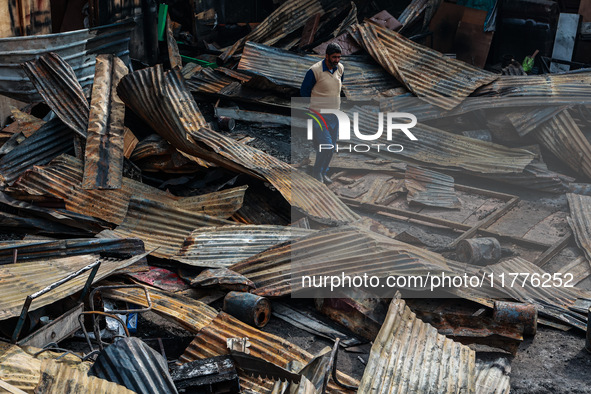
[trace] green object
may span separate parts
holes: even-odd
[[[213,63],[198,59],[183,55],[181,55],[181,57],[184,61],[185,60],[196,63],[202,66],[212,68],[216,68],[219,66],[215,63]]]
[[[158,41],[164,41],[164,36],[166,24],[168,5],[166,4],[161,4],[159,5],[158,16]]]
[[[532,56],[526,56],[523,61],[522,66],[523,69],[526,73],[531,71],[533,67],[535,59],[535,57],[538,53],[540,51],[536,50],[533,54]]]

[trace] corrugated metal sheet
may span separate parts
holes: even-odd
[[[25,352],[18,346],[10,344],[4,342],[0,342],[0,379],[22,390],[29,392],[33,392],[39,381],[41,373],[41,360],[36,359]]]
[[[218,316],[207,326],[202,329],[191,343],[179,360],[181,364],[200,359],[223,355],[229,353],[226,342],[227,338],[248,338],[251,345],[249,348],[251,356],[260,358],[284,368],[288,368],[291,361],[296,361],[304,365],[311,361],[313,356],[293,343],[274,335],[263,332],[221,311]],[[272,384],[262,385],[260,379],[242,376],[240,378],[253,383],[248,386],[255,385],[263,394],[271,391]],[[346,384],[353,385],[359,384],[356,380],[342,373],[338,372],[339,381]],[[335,385],[331,379],[327,392],[350,392]]]
[[[100,259],[101,265],[93,282],[98,281],[106,277],[116,270],[131,265],[145,256],[140,255],[124,260],[105,259],[92,255],[81,255],[83,256],[68,257],[0,266],[0,320],[19,315],[23,306],[25,298],[30,295],[82,268]],[[82,289],[89,275],[88,271],[34,300],[31,305],[30,311],[60,300]]]
[[[483,178],[491,179],[530,189],[553,193],[564,193],[570,190],[569,185],[575,179],[556,172],[548,170],[545,164],[537,162],[532,162],[532,164],[527,165],[521,174],[506,174],[482,175]]]
[[[194,100],[183,84],[180,74],[173,72],[163,73],[161,65],[132,73],[123,78],[118,88],[118,93],[126,103],[160,134],[179,150],[235,171],[246,173],[270,181],[293,207],[302,211],[318,221],[332,224],[345,223],[357,220],[359,217],[345,205],[322,183],[272,156],[209,129]]]
[[[86,139],[88,123],[89,105],[81,86],[77,79],[72,67],[58,55],[54,53],[48,53],[32,61],[25,62],[23,66],[29,77],[47,104],[57,115],[61,120],[79,135]]]
[[[570,193],[566,194],[568,200],[570,211],[570,215],[567,220],[574,234],[578,247],[583,250],[588,261],[591,263],[591,197],[587,196]]]
[[[474,91],[473,96],[490,96],[545,98],[547,103],[550,98],[564,97],[569,100],[587,99],[591,98],[591,72],[578,72],[576,73],[554,74],[519,76],[501,76],[495,81]]]
[[[345,0],[297,0],[285,2],[281,5],[259,24],[255,29],[242,39],[238,40],[235,44],[220,55],[220,59],[225,62],[233,55],[241,50],[247,41],[262,43],[266,45],[272,45],[289,34],[304,26],[308,19],[319,13],[323,15],[328,12],[333,10],[345,8],[349,3]]]
[[[186,239],[195,228],[217,226],[231,225],[236,223],[217,218],[193,211],[183,209],[160,202],[132,197],[130,201],[125,220],[115,230],[106,230],[96,236],[101,237],[139,238],[143,241],[147,250],[159,248],[151,253],[156,257],[169,258],[178,254]]]
[[[417,139],[416,141],[408,139],[402,132],[393,133],[391,142],[385,136],[373,142],[386,145],[399,144],[405,148],[400,152],[395,154],[382,149],[378,152],[372,151],[372,155],[388,159],[397,156],[403,156],[422,163],[431,163],[439,167],[458,167],[465,170],[480,173],[497,174],[520,173],[534,158],[534,154],[526,150],[506,147],[502,145],[475,139],[447,132],[424,124],[419,123],[411,129],[412,133]],[[377,130],[378,113],[377,108],[365,106],[352,108],[351,112],[357,111],[359,115],[359,124],[373,131]],[[368,142],[352,138],[355,143],[365,144]]]
[[[259,253],[275,245],[296,239],[314,232],[314,230],[310,230],[283,226],[271,226],[246,225],[242,226],[229,226],[201,228],[193,231],[185,240],[178,254],[172,258],[183,263],[203,267],[211,267],[216,268],[227,267]]]
[[[68,62],[74,70],[77,79],[84,88],[91,85],[93,80],[95,60],[95,55],[101,53],[111,53],[117,55],[127,64],[129,63],[129,53],[128,46],[130,38],[130,33],[134,26],[133,22],[127,22],[63,33],[22,37],[0,38],[0,93],[21,101],[32,102],[41,102],[41,97],[21,66],[22,63],[33,60],[37,57],[50,52],[56,53]]]
[[[59,155],[73,150],[72,138],[73,134],[72,130],[58,119],[54,119],[46,123],[30,137],[23,142],[0,159],[0,180],[6,184],[12,184],[22,173],[36,165],[45,165]]]
[[[361,45],[371,54],[374,59],[416,95],[428,102],[446,109],[453,109],[477,88],[496,80],[498,76],[458,60],[445,57],[440,53],[416,43],[397,33],[375,25],[365,24],[356,26],[356,37]]]
[[[489,360],[476,359],[476,393],[481,394],[509,394],[510,390],[510,376],[511,368],[509,360],[507,357],[499,356]]]
[[[424,205],[445,208],[458,208],[462,205],[455,192],[453,177],[434,171],[425,169],[412,165],[407,165],[405,176],[405,186],[408,191],[407,198],[408,202],[412,202],[419,203]]]
[[[586,177],[591,178],[591,144],[585,136],[567,109],[554,117],[531,133],[536,140],[576,172],[584,174]]]
[[[94,394],[132,394],[135,392],[128,389],[121,385],[96,377],[87,375],[87,371],[72,367],[57,361],[51,360],[43,360],[41,367],[41,375],[39,383],[34,392],[41,393],[86,393],[91,392]],[[110,349],[114,345],[107,347]]]
[[[403,26],[409,26],[424,12],[423,26],[428,25],[431,19],[437,10],[442,1],[443,0],[412,0],[410,4],[403,11],[397,19]]]
[[[185,80],[186,84],[193,92],[202,93],[216,93],[237,80],[220,72],[216,69],[207,68],[203,68],[198,72],[193,74],[190,78]]]
[[[105,348],[99,355],[89,372],[89,376],[94,376],[126,387],[134,392],[143,394],[160,393],[178,393],[169,373],[167,362],[162,355],[158,353],[138,338],[132,337],[119,339],[111,345]]]
[[[63,155],[53,160],[48,167],[35,167],[23,175],[14,187],[33,195],[50,195],[64,200],[67,209],[74,212],[99,218],[112,223],[121,224],[127,212],[129,201],[132,196],[161,202],[187,210],[218,217],[230,217],[242,204],[244,193],[246,187],[235,188],[224,191],[198,196],[180,198],[145,184],[123,177],[122,189],[112,190],[85,190],[81,188],[82,176],[82,162],[70,156]]]
[[[217,317],[218,313],[215,309],[202,302],[182,295],[171,293],[153,288],[149,288],[150,298],[152,302],[152,311],[167,317],[171,318],[192,333],[197,333],[212,322]],[[147,307],[145,294],[143,290],[136,288],[124,288],[122,289],[106,289],[101,291],[103,297],[122,301],[126,301],[140,306]]]
[[[293,279],[303,275],[312,275],[320,273],[324,275],[341,275],[344,271],[348,275],[364,274],[385,277],[389,275],[408,275],[451,271],[442,256],[359,228],[346,226],[335,229],[323,230],[295,241],[288,245],[280,245],[234,265],[230,269],[243,275],[254,282],[257,287],[254,293],[263,296],[283,296],[301,290],[301,281]]]
[[[435,328],[421,321],[407,306],[398,293],[391,303],[387,316],[372,347],[369,358],[358,392],[364,393],[475,393],[475,353],[468,347],[439,334]]]
[[[96,59],[95,74],[88,123],[83,182],[82,187],[86,189],[117,189],[121,187],[123,174],[124,127],[125,105],[117,95],[116,88],[121,78],[128,73],[128,69],[120,59],[109,55],[99,55]]]
[[[0,242],[0,265],[12,263],[15,250],[17,253],[17,262],[21,263],[36,260],[41,260],[62,257],[93,254],[101,254],[111,257],[128,257],[145,252],[143,242],[138,239],[112,239],[82,238],[80,239],[54,240],[17,240]]]
[[[266,77],[275,83],[299,89],[309,67],[321,60],[323,56],[300,55],[292,52],[270,47],[264,45],[248,42],[245,46],[238,68],[240,70],[246,70]],[[392,95],[392,89],[400,87],[399,83],[381,67],[366,57],[356,56],[344,56],[341,62],[345,68],[345,74],[343,86],[343,91],[348,99],[366,101],[381,97]]]

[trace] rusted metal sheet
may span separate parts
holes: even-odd
[[[58,116],[61,120],[79,135],[86,138],[88,122],[89,105],[81,86],[71,66],[58,55],[54,53],[48,53],[32,61],[25,62],[23,66],[29,77],[47,104]]]
[[[180,152],[169,143],[157,134],[152,134],[137,144],[129,158],[140,167],[144,171],[159,171],[177,173],[194,173],[202,168],[209,168],[211,164],[201,159]]]
[[[303,229],[281,226],[269,226],[245,225],[243,226],[229,226],[202,228],[194,230],[185,240],[177,255],[172,259],[191,265],[206,267],[227,267],[259,253],[273,246],[313,233],[314,230]]]
[[[115,190],[86,190],[81,188],[82,176],[82,162],[68,155],[62,155],[45,167],[35,167],[23,175],[15,185],[16,188],[33,195],[50,195],[64,200],[67,210],[99,218],[112,223],[121,224],[125,217],[131,196],[158,201],[187,210],[221,218],[230,217],[242,204],[246,186],[200,196],[195,196],[180,198],[145,184],[123,177],[122,188]]]
[[[51,33],[52,28],[51,7],[50,1],[46,0],[39,1],[27,0],[19,0],[15,1],[10,1],[0,6],[0,10],[5,17],[0,24],[0,37],[21,36],[26,36]]]
[[[101,352],[90,370],[88,375],[121,385],[136,393],[167,393],[176,394],[177,390],[169,373],[167,362],[162,355],[151,348],[140,339],[135,337],[129,337],[119,339]]]
[[[525,167],[533,161],[535,155],[527,150],[512,148],[451,133],[420,123],[412,128],[412,133],[417,139],[416,141],[410,140],[401,133],[394,135],[391,141],[384,137],[375,141],[384,144],[400,143],[405,148],[396,154],[423,163],[430,163],[439,167],[444,166],[454,168],[459,168],[476,173],[491,174],[511,174],[522,173]],[[377,129],[377,109],[368,106],[355,107],[350,110],[358,112],[359,124],[365,125],[371,130]],[[393,153],[382,150],[373,154],[383,159],[392,159]],[[357,143],[365,143],[361,140],[354,139]],[[372,128],[375,124],[376,128]]]
[[[58,119],[54,119],[46,123],[30,137],[16,147],[0,159],[0,180],[6,184],[12,184],[22,173],[36,165],[44,165],[48,163],[53,159],[61,154],[66,153],[73,149],[72,138],[73,134],[72,130]]]
[[[499,356],[489,360],[476,359],[476,381],[475,385],[477,394],[509,394],[510,390],[510,379],[511,367],[509,359],[507,357]]]
[[[174,320],[189,331],[193,333],[197,333],[210,324],[216,317],[218,313],[215,309],[200,301],[184,296],[150,288],[149,292],[152,303],[152,311]],[[106,289],[101,291],[103,297],[121,301],[126,301],[144,307],[148,307],[144,291],[137,288],[123,288],[119,289]]]
[[[0,266],[0,300],[0,320],[19,315],[26,297],[62,279],[71,273],[87,266],[97,260],[97,256],[91,255],[82,255],[80,256],[62,258]],[[82,289],[89,274],[82,274],[33,301],[30,311],[60,300]],[[116,270],[129,266],[144,257],[146,255],[139,255],[125,260],[101,259],[101,265],[94,279],[94,283],[106,277]]]
[[[11,110],[12,116],[14,122],[2,129],[2,131],[14,133],[22,133],[25,138],[28,138],[42,126],[47,122],[34,116],[21,111],[15,108]]]
[[[199,359],[228,354],[227,339],[232,338],[248,338],[250,343],[249,354],[254,357],[261,358],[282,368],[289,368],[289,364],[300,363],[301,367],[313,359],[312,355],[291,342],[277,336],[263,332],[221,311],[218,316],[207,326],[200,331],[179,360],[183,364]],[[270,393],[273,384],[266,384],[257,378],[241,375],[241,385],[243,380],[257,384],[261,393]],[[340,382],[354,386],[359,382],[343,373],[337,372]],[[331,381],[328,387],[328,392],[349,392],[348,390],[344,390]]]
[[[451,176],[409,164],[406,169],[405,176],[405,186],[408,191],[407,197],[408,203],[413,202],[429,206],[433,206],[443,208],[458,208],[462,205],[455,192],[454,185],[454,180]]]
[[[567,220],[574,234],[578,246],[585,254],[587,261],[591,263],[591,197],[572,193],[566,193],[570,210],[570,215]]]
[[[202,68],[199,72],[193,73],[190,79],[186,79],[186,84],[193,92],[204,93],[217,93],[230,84],[237,81],[233,78],[222,73],[218,69]]]
[[[148,284],[154,287],[171,292],[176,292],[189,289],[191,286],[184,281],[175,273],[166,269],[157,267],[149,266],[147,271],[132,273],[128,273],[127,275],[137,281]]]
[[[72,67],[80,84],[84,87],[91,85],[93,81],[95,58],[96,54],[103,53],[115,54],[127,64],[129,63],[129,53],[128,46],[130,39],[130,33],[134,26],[133,22],[127,21],[121,23],[63,33],[22,37],[0,38],[0,93],[18,100],[28,102],[41,102],[41,97],[23,69],[21,64],[53,51],[66,60]]]
[[[400,15],[397,20],[404,26],[409,26],[424,12],[423,26],[428,25],[431,19],[437,10],[442,1],[443,0],[412,0],[410,3]]]
[[[79,368],[74,368],[58,361],[50,360],[43,360],[41,367],[41,375],[39,383],[34,392],[43,393],[77,393],[90,392],[100,394],[131,394],[135,392],[119,384],[111,382],[107,380],[92,376],[87,375],[87,371]]]
[[[419,320],[402,299],[399,292],[392,301],[385,321],[373,345],[364,374],[359,386],[359,392],[366,393],[372,392],[381,393],[433,392],[442,393],[475,393],[475,352],[466,346],[455,342],[437,333],[435,328]]]
[[[266,77],[278,84],[299,89],[309,67],[321,60],[324,56],[303,55],[259,44],[248,42],[245,46],[238,68],[240,70],[246,70]],[[352,56],[350,57],[343,57],[341,61],[345,68],[345,76],[343,86],[343,91],[348,99],[355,100],[367,101],[378,97],[392,96],[392,90],[401,85],[381,67],[365,57]]]
[[[231,225],[236,223],[203,214],[195,211],[186,210],[166,203],[132,197],[129,203],[126,216],[122,224],[113,230],[106,230],[96,236],[101,237],[139,238],[143,241],[147,250],[158,249],[151,253],[156,257],[169,258],[178,254],[185,240],[195,228],[216,226]]]
[[[256,284],[257,288],[254,293],[263,296],[284,296],[301,290],[302,282],[296,278],[302,275],[309,275],[322,267],[323,275],[340,275],[345,271],[350,275],[365,274],[378,276],[414,274],[418,272],[438,272],[450,270],[442,256],[371,232],[354,227],[344,226],[337,229],[323,230],[294,241],[287,245],[280,245],[234,265],[228,268],[245,276]],[[352,260],[357,262],[354,267],[350,266]]]
[[[587,178],[591,178],[591,144],[585,136],[571,115],[568,110],[564,110],[542,125],[536,130],[531,133],[537,141],[549,150],[572,169],[577,172],[584,174]]]
[[[345,223],[357,220],[359,217],[337,198],[327,187],[310,176],[267,154],[209,129],[193,98],[183,84],[182,78],[178,72],[164,73],[160,65],[129,74],[123,78],[118,87],[118,92],[126,104],[130,107],[176,148],[191,155],[196,156],[234,171],[249,174],[258,178],[268,180],[285,198],[294,208],[302,211],[316,220],[331,224]]]
[[[96,57],[95,73],[88,122],[86,147],[82,188],[87,189],[119,189],[122,184],[123,171],[124,127],[125,105],[117,95],[116,88],[120,80],[129,71],[122,60],[112,55],[100,55]]]
[[[4,342],[0,342],[0,379],[12,385],[17,388],[25,391],[31,393],[35,388],[39,382],[41,371],[41,360],[32,357],[19,347],[15,345],[9,344]]]
[[[323,15],[328,12],[346,7],[348,1],[342,0],[297,0],[283,3],[264,20],[250,33],[220,55],[220,59],[225,62],[233,55],[241,51],[247,41],[262,43],[266,45],[272,45],[289,34],[304,26],[307,20],[311,17],[317,14]]]
[[[474,91],[473,96],[491,96],[514,97],[528,97],[542,99],[547,104],[550,99],[562,97],[571,101],[576,101],[583,98],[587,99],[591,98],[591,93],[589,89],[591,85],[591,72],[587,71],[585,72],[579,72],[560,74],[528,75],[529,76],[501,76],[495,81],[488,85],[481,87]]]
[[[495,80],[498,76],[454,59],[447,58],[440,53],[416,43],[393,31],[372,24],[356,25],[356,37],[373,58],[417,96],[430,103],[446,109],[452,109],[459,104],[476,89]]]
[[[18,262],[27,262],[37,260],[42,260],[51,258],[93,254],[101,254],[105,256],[112,257],[124,258],[139,254],[144,253],[144,249],[143,242],[138,239],[109,239],[84,238],[80,239],[52,240],[22,240],[6,241],[0,242],[0,265]]]

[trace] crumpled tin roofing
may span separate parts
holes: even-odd
[[[455,192],[454,185],[454,180],[451,176],[409,164],[406,169],[405,176],[405,186],[408,191],[407,200],[410,202],[419,203],[424,205],[445,208],[458,208],[462,205]]]
[[[301,289],[301,282],[293,279],[292,276],[307,275],[322,269],[322,275],[341,275],[345,270],[348,275],[364,274],[385,277],[389,275],[423,274],[428,271],[432,273],[450,270],[442,256],[356,227],[345,226],[334,229],[323,230],[293,241],[291,244],[277,246],[234,265],[230,269],[243,275],[254,282],[257,287],[253,292],[262,296],[281,296],[288,295]]]
[[[416,95],[428,102],[446,109],[451,109],[459,104],[476,89],[495,80],[498,76],[458,60],[445,57],[440,53],[416,43],[397,33],[376,25],[369,24],[355,25],[355,37],[359,42],[374,59]]]
[[[134,180],[124,177],[121,189],[113,190],[86,190],[81,187],[83,176],[82,162],[71,156],[63,155],[53,160],[47,167],[35,167],[26,173],[15,183],[14,187],[33,195],[50,195],[64,200],[67,210],[102,219],[111,223],[121,224],[127,212],[130,198],[133,196],[161,202],[184,209],[222,218],[229,217],[241,207],[246,187],[235,188],[199,196],[180,198],[158,189]]]
[[[219,56],[222,61],[226,61],[233,55],[241,50],[247,41],[259,42],[268,45],[272,45],[289,34],[304,26],[308,19],[320,13],[322,15],[333,10],[346,7],[348,4],[347,0],[298,0],[285,2],[274,11],[251,32],[246,36],[239,40],[231,47]]]
[[[129,203],[127,214],[122,224],[113,230],[106,230],[98,234],[97,237],[139,238],[143,241],[147,250],[153,250],[152,255],[156,257],[169,258],[178,254],[185,240],[195,228],[216,226],[231,225],[235,223],[203,214],[198,212],[182,209],[180,207],[156,201],[132,197]]]
[[[178,393],[169,373],[167,362],[162,355],[151,348],[137,337],[128,337],[119,339],[100,353],[92,367],[88,373],[89,377],[94,376],[126,387],[134,392],[143,394],[162,393]]]
[[[66,153],[73,149],[72,138],[73,134],[72,130],[58,119],[54,119],[46,123],[29,138],[5,155],[0,158],[0,180],[6,184],[10,184],[16,180],[22,173],[36,165],[45,165],[59,155]]]
[[[199,228],[193,231],[185,240],[177,255],[172,258],[183,263],[196,266],[218,268],[232,265],[278,244],[295,239],[314,232],[313,230],[282,226],[260,225],[242,225],[240,226],[230,226]]]
[[[509,394],[510,390],[510,378],[511,366],[508,358],[503,356],[499,356],[495,358],[484,360],[476,359],[476,393],[481,394]]]
[[[310,176],[267,154],[209,129],[193,98],[185,86],[179,73],[175,72],[164,73],[160,65],[129,74],[123,78],[118,87],[119,96],[156,131],[178,149],[191,155],[196,156],[234,171],[246,173],[259,178],[268,180],[285,198],[293,207],[302,211],[318,221],[331,224],[337,224],[356,221],[359,217],[337,198],[326,186]]]
[[[543,124],[531,133],[534,138],[572,169],[577,172],[584,174],[587,178],[591,178],[591,144],[577,124],[571,115],[568,110],[564,110]]]
[[[391,302],[387,316],[373,345],[358,392],[365,393],[475,393],[475,352],[466,346],[455,342],[438,333],[436,329],[417,318],[398,294]]]
[[[288,86],[299,89],[309,67],[321,60],[324,56],[301,55],[288,51],[250,42],[247,42],[238,67],[239,70],[245,70],[265,76],[277,84]],[[401,85],[381,67],[366,57],[356,56],[344,56],[341,61],[345,69],[343,88],[346,97],[352,100],[360,100],[367,101],[382,96],[390,96],[389,91]]]
[[[26,297],[62,279],[72,273],[95,262],[97,258],[101,260],[101,265],[95,277],[93,283],[108,276],[114,271],[128,266],[143,258],[145,253],[125,260],[104,259],[93,255],[85,255],[14,264],[0,266],[0,321],[10,317],[19,316]],[[33,300],[30,309],[32,311],[56,301],[60,300],[82,289],[91,271],[87,271],[45,294]]]
[[[139,254],[144,253],[144,246],[142,241],[138,239],[110,239],[83,238],[79,239],[49,240],[16,240],[0,242],[0,265],[13,263],[15,249],[17,253],[17,263],[61,257],[66,257],[79,255],[98,254],[103,254],[110,257],[128,257]]]
[[[560,74],[529,75],[527,76],[499,76],[497,80],[474,91],[473,96],[492,96],[515,97],[527,97],[545,99],[547,104],[549,99],[563,97],[570,100],[574,100],[584,98],[588,99],[591,98],[591,72],[580,72]]]
[[[88,123],[89,104],[72,68],[67,62],[58,55],[54,53],[49,53],[31,61],[25,62],[23,66],[29,77],[46,103],[56,114],[62,121],[78,134],[86,139]]]
[[[22,68],[21,64],[47,53],[54,52],[66,60],[72,67],[80,84],[84,87],[91,85],[93,80],[96,53],[109,53],[117,55],[127,64],[129,63],[129,48],[130,34],[135,24],[132,20],[119,23],[93,28],[62,33],[4,38],[0,39],[0,94],[25,102],[38,102],[42,99]]]
[[[567,220],[574,234],[575,239],[579,248],[583,250],[588,261],[591,262],[591,197],[572,193],[566,193],[570,210],[570,215]]]
[[[87,136],[84,167],[83,188],[88,189],[117,189],[121,187],[123,174],[124,146],[124,127],[125,105],[117,95],[116,88],[121,78],[128,73],[128,69],[120,59],[111,55],[99,55],[96,59],[95,76],[88,120]]]

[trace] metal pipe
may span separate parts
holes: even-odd
[[[268,299],[249,293],[232,291],[228,293],[224,299],[223,310],[249,325],[260,328],[265,326],[269,321],[271,314],[271,305]]]

